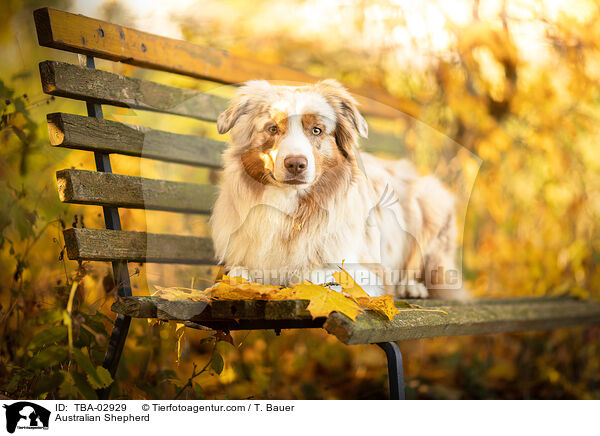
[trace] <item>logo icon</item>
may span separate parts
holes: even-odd
[[[23,401],[8,405],[2,405],[6,410],[6,428],[9,433],[14,433],[17,428],[22,429],[48,429],[50,416],[51,412],[45,408],[34,403]]]

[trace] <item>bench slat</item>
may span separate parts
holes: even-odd
[[[72,260],[105,261],[116,261],[186,264],[215,264],[212,241],[208,238],[174,235],[145,233],[145,232],[71,228],[63,231],[68,258]]]
[[[306,308],[310,304],[308,300],[265,301],[261,300],[220,300],[212,301],[209,307],[205,301],[177,300],[170,298],[162,298],[160,290],[156,295],[150,296],[125,297],[114,302],[111,308],[114,312],[137,318],[156,318],[162,320],[177,320],[199,322],[203,321],[240,319],[251,320],[313,320]]]
[[[384,321],[375,314],[369,312],[358,315],[356,322],[339,313],[331,314],[323,327],[344,343],[350,345],[440,337],[479,334],[488,334],[549,329],[580,325],[600,324],[600,301],[584,301],[565,298],[533,299],[522,299],[474,300],[464,303],[437,301],[415,302],[431,308],[436,308],[446,311],[448,315],[435,312],[409,311],[400,313],[392,321]]]
[[[49,8],[35,10],[34,15],[39,45],[93,56],[143,67],[172,72],[222,83],[235,84],[254,79],[260,79],[310,83],[317,81],[317,77],[289,68],[260,62],[235,56],[223,51],[182,41],[155,35],[110,23]],[[380,89],[369,87],[361,87],[352,90],[361,104],[361,110],[368,115],[396,118],[399,110],[416,118],[419,112],[418,105],[411,100],[395,97]]]
[[[222,168],[222,163],[221,155],[226,146],[224,142],[198,136],[177,134],[96,118],[63,113],[52,113],[47,115],[50,142],[52,146],[107,153],[113,153],[177,163],[214,168]]]
[[[207,121],[215,121],[220,113],[226,108],[228,103],[225,99],[193,90],[169,86],[149,81],[132,78],[100,70],[83,67],[61,62],[51,61],[44,61],[39,64],[42,86],[45,93],[52,95],[98,103],[184,116]]]
[[[209,214],[216,199],[218,191],[214,185],[207,185],[160,180],[109,173],[72,169],[66,169],[56,172],[60,200],[66,203],[85,204],[114,207],[171,211],[189,213]]]
[[[441,313],[404,311],[389,322],[371,311],[360,314],[355,323],[340,313],[331,313],[324,324],[324,328],[343,342],[350,345],[463,335],[500,333],[547,329],[581,325],[600,324],[600,302],[578,300],[566,298],[515,298],[505,299],[473,300],[467,303],[441,300],[406,300],[425,307],[446,310],[448,316]],[[206,310],[206,304],[187,300],[173,300],[156,297],[140,297],[134,296],[120,300],[112,305],[112,310],[123,315],[142,318],[153,318],[184,321],[191,321],[210,326],[207,321],[227,318],[247,321],[244,325],[233,328],[259,329],[266,327],[260,322],[275,319],[290,323],[307,319],[305,301],[296,300],[265,302],[244,300],[227,302],[231,308],[236,307],[234,314],[227,310]],[[274,317],[269,307],[277,308]],[[309,323],[305,327],[315,327]]]

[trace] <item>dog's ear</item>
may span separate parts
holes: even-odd
[[[230,105],[225,111],[220,114],[217,120],[217,129],[220,134],[223,134],[231,130],[239,118],[243,115],[251,111],[253,106],[256,102],[256,98],[261,92],[263,93],[272,87],[265,80],[254,80],[246,82],[243,86],[239,88]]]
[[[329,79],[318,82],[315,86],[318,92],[322,94],[333,108],[336,114],[337,119],[336,121],[335,136],[337,144],[346,158],[351,154],[352,147],[357,141],[359,135],[365,138],[368,136],[368,126],[366,121],[359,111],[355,100],[349,93],[340,83],[333,79]]]

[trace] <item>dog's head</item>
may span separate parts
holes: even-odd
[[[223,134],[231,130],[230,146],[235,157],[240,159],[247,174],[264,185],[288,186],[304,189],[322,180],[325,173],[334,166],[356,164],[353,146],[357,144],[358,136],[367,137],[367,123],[359,112],[355,100],[336,80],[324,80],[314,85],[298,87],[274,86],[264,81],[250,81],[239,89],[231,104],[218,118],[217,125],[219,133]]]

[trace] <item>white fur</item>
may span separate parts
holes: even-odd
[[[299,206],[299,199],[308,189],[317,176],[314,149],[302,128],[301,114],[317,112],[319,121],[326,126],[327,134],[334,131],[339,116],[323,95],[309,88],[274,87],[260,81],[252,82],[240,91],[241,97],[257,100],[289,115],[289,130],[278,146],[273,173],[276,181],[285,179],[283,160],[290,155],[305,155],[309,161],[307,185],[268,185],[258,189],[248,177],[237,152],[246,145],[241,141],[249,126],[248,114],[233,126],[230,146],[224,155],[224,170],[220,192],[211,219],[214,247],[218,260],[227,267],[231,276],[238,275],[267,284],[288,284],[306,280],[322,283],[334,281],[331,275],[344,261],[344,267],[372,296],[395,291],[401,296],[422,297],[428,295],[425,287],[411,279],[402,283],[402,277],[384,279],[389,272],[406,268],[411,256],[411,241],[417,240],[421,254],[435,255],[437,232],[452,215],[453,201],[451,195],[432,177],[420,178],[409,163],[385,161],[355,150],[356,159],[362,169],[347,189],[329,196],[321,206],[327,211],[313,234],[290,240],[288,236],[294,231],[291,217]],[[444,268],[453,265],[453,254],[446,249],[440,258]],[[366,124],[362,118],[358,122],[362,134],[366,134]],[[219,131],[228,130],[227,121],[220,121]],[[433,236],[427,236],[428,226],[434,226]],[[382,201],[382,194],[392,196]],[[263,127],[249,124],[254,129]]]

